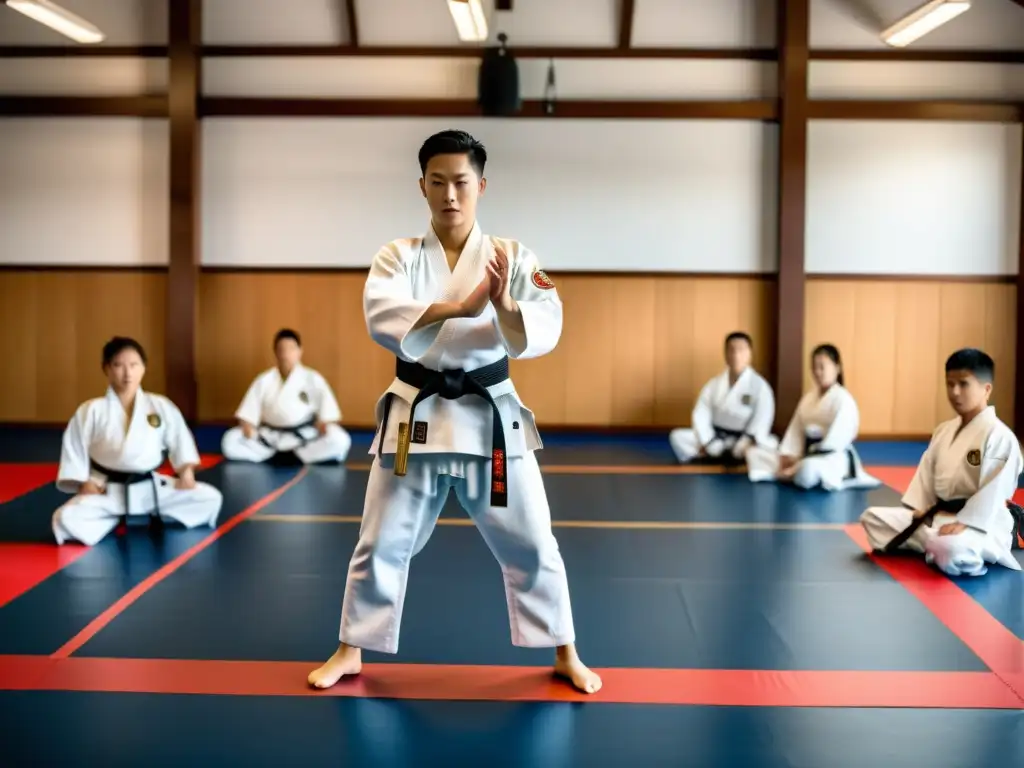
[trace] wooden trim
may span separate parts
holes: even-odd
[[[352,57],[478,58],[482,56],[484,46],[417,46],[287,45],[209,45],[201,47],[203,57],[219,58],[228,57]],[[511,47],[507,49],[518,59],[699,59],[776,61],[776,51],[772,48],[671,48],[649,47],[613,48],[593,46],[573,46],[547,47],[535,46]]]
[[[66,264],[26,264],[8,263],[0,264],[0,273],[8,272],[83,272],[87,273],[106,272],[130,272],[163,273],[168,271],[168,265],[104,264],[83,264],[78,262]]]
[[[59,117],[82,116],[126,117],[159,118],[168,116],[167,96],[163,95],[112,96],[26,96],[11,95],[0,97],[0,117]]]
[[[343,117],[368,116],[391,117],[473,117],[481,115],[477,101],[466,99],[306,99],[222,97],[209,97],[199,100],[202,117],[299,117],[322,116]],[[561,100],[556,102],[554,116],[547,114],[543,100],[525,100],[522,109],[514,118],[566,118],[703,119],[719,119],[773,121],[776,116],[776,102],[772,98],[741,101],[609,101]]]
[[[167,285],[166,366],[166,392],[189,422],[198,417],[198,391],[196,367],[195,338],[201,239],[201,207],[199,197],[201,181],[201,164],[199,114],[198,106],[201,89],[201,59],[198,53],[201,37],[202,0],[177,0],[169,3],[168,18],[169,51],[168,96],[169,128],[169,261]]]
[[[809,107],[809,119],[826,120],[908,120],[994,122],[1016,123],[1024,120],[1024,104],[1012,102],[986,102],[943,100],[812,100]]]
[[[635,16],[635,4],[634,0],[620,0],[619,32],[618,43],[618,49],[623,50],[630,49],[632,42],[632,33]]]
[[[555,268],[546,270],[549,276],[557,278],[573,278],[577,277],[622,279],[631,278],[753,279],[776,281],[777,275],[773,272],[714,272],[692,271],[640,271],[624,269],[619,271],[611,270],[562,270]],[[257,265],[201,265],[201,272],[215,274],[365,274],[371,265],[357,266],[296,266],[274,265],[263,266]]]
[[[804,358],[803,351],[805,300],[806,161],[807,155],[810,0],[777,0],[777,35],[781,51],[778,73],[779,113],[779,146],[777,223],[778,265],[775,354],[776,429],[780,435],[787,426],[784,415],[794,412],[803,393]]]
[[[808,281],[860,281],[883,282],[923,282],[1009,284],[1014,284],[1019,280],[1017,275],[938,274],[916,273],[887,274],[881,273],[807,273],[804,278]]]
[[[883,62],[927,62],[1011,64],[1024,64],[1024,51],[1010,50],[958,50],[914,49],[819,49],[810,51],[810,59],[816,61],[860,61]]]
[[[168,54],[168,47],[151,45],[141,46],[65,46],[61,45],[27,46],[16,45],[14,46],[0,46],[0,59],[13,58],[110,58],[114,57],[149,58],[166,58]]]

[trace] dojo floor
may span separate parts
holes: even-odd
[[[480,537],[451,498],[431,542],[413,563],[398,657],[366,654],[363,676],[326,693],[307,690],[304,677],[334,649],[347,561],[355,543],[367,474],[367,435],[357,435],[348,467],[285,468],[220,463],[215,430],[197,435],[210,465],[199,476],[223,490],[225,502],[217,531],[169,529],[160,540],[139,528],[89,549],[53,546],[48,519],[63,497],[52,485],[60,443],[57,432],[0,431],[0,714],[0,766],[305,766],[739,766],[983,768],[1018,764],[1024,752],[1024,575],[997,567],[980,580],[948,580],[913,558],[871,559],[855,522],[865,504],[897,503],[923,445],[864,444],[861,455],[888,488],[830,495],[748,483],[744,477],[679,469],[664,438],[547,437],[541,457],[560,545],[567,565],[581,654],[604,674],[604,689],[592,698],[575,695],[548,675],[551,653],[512,648],[500,572]]]

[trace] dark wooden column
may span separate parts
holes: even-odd
[[[1021,196],[1021,207],[1018,242],[1018,269],[1016,279],[1016,317],[1014,427],[1018,440],[1024,440],[1024,298],[1024,239],[1024,159],[1022,159],[1020,184]],[[1024,135],[1024,103],[1021,107],[1022,133]],[[1024,138],[1022,138],[1022,158],[1024,158]]]
[[[169,185],[169,264],[167,280],[166,369],[166,393],[178,406],[187,420],[194,423],[198,416],[195,337],[200,256],[200,135],[198,119],[198,105],[201,86],[201,0],[169,0],[168,49]]]
[[[808,114],[809,0],[779,0],[777,25],[779,54],[778,73],[779,126],[778,209],[777,231],[778,262],[775,390],[777,402],[776,430],[784,430],[801,396],[805,362],[803,358],[805,298],[805,224],[806,168]]]

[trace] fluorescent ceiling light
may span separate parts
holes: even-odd
[[[893,47],[903,47],[915,41],[970,9],[971,3],[967,0],[932,0],[902,19],[881,34],[884,42]]]
[[[103,33],[93,25],[83,19],[53,3],[48,0],[6,0],[6,6],[25,15],[80,43],[97,43],[103,41],[105,37]]]
[[[465,42],[484,42],[488,36],[487,21],[481,5],[481,0],[447,0],[449,9],[456,27],[459,38]]]

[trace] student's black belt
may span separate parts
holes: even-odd
[[[309,440],[300,431],[304,429],[315,426],[317,417],[314,415],[306,421],[294,426],[279,426],[266,423],[261,423],[259,429],[268,429],[280,433],[294,435],[304,446]],[[257,433],[258,440],[264,445],[269,448],[275,448],[261,435]]]
[[[496,403],[487,388],[509,380],[509,362],[507,356],[491,364],[469,371],[454,369],[439,371],[429,369],[420,364],[396,359],[396,377],[402,382],[420,390],[411,404],[408,422],[400,422],[394,470],[396,475],[402,476],[406,474],[410,443],[426,444],[426,425],[414,421],[415,410],[421,401],[430,396],[435,395],[448,400],[454,400],[466,395],[476,395],[482,398],[490,405],[493,414],[490,504],[494,507],[507,507],[507,484],[505,435],[500,412]],[[385,433],[386,417],[381,432],[381,440]]]
[[[959,499],[947,500],[939,499],[934,505],[921,516],[913,519],[909,526],[890,541],[884,548],[884,553],[892,553],[898,550],[914,533],[922,524],[929,524],[939,512],[958,514],[965,506],[968,499]]]
[[[818,446],[823,442],[824,437],[810,437],[805,435],[804,452],[804,456],[824,456],[836,453],[835,449],[822,449]],[[847,473],[846,478],[853,478],[856,474],[856,468],[853,451],[848,447],[846,451],[848,459]]]
[[[715,425],[712,425],[715,437],[720,439],[727,438],[735,438],[739,439],[748,436],[745,430],[739,430],[726,428]]]
[[[113,483],[125,485],[124,494],[125,513],[122,521],[127,525],[128,519],[131,513],[131,505],[129,487],[138,483],[150,482],[153,491],[154,506],[151,512],[150,524],[154,529],[162,526],[162,520],[160,516],[159,497],[157,485],[156,471],[159,466],[150,471],[136,472],[127,472],[115,470],[105,467],[90,458],[90,464],[92,469],[105,475],[108,483]]]

